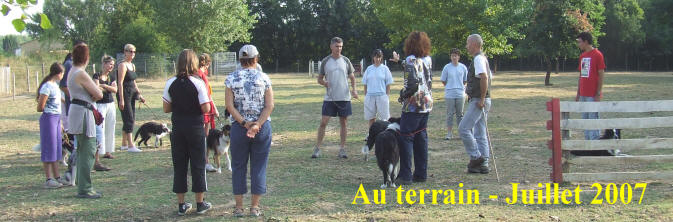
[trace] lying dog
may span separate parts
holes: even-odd
[[[572,155],[581,156],[617,156],[621,154],[620,150],[616,149],[612,149],[610,150],[574,150],[570,151]],[[600,138],[600,140],[615,139],[621,139],[621,129],[606,129],[603,134]]]
[[[231,165],[231,161],[229,156],[230,136],[231,125],[226,125],[219,129],[210,129],[206,140],[207,144],[206,159],[209,155],[210,151],[214,152],[213,160],[217,168],[215,168],[211,163],[207,164],[206,169],[209,172],[214,172],[221,173],[220,157],[223,153],[226,157],[227,161],[227,167],[229,171],[232,171]]]
[[[153,136],[155,136],[155,140],[154,147],[163,146],[162,138],[170,134],[170,130],[165,123],[148,122],[140,126],[136,132],[134,139],[134,143],[140,134],[141,140],[137,144],[138,147],[140,147],[141,143],[144,143],[147,148],[148,146],[147,141]]]
[[[367,159],[368,152],[374,146],[376,147],[375,154],[377,158],[377,164],[382,172],[383,174],[383,183],[380,188],[396,187],[394,182],[398,176],[399,170],[399,164],[400,158],[398,141],[400,125],[399,124],[399,118],[390,118],[388,122],[382,121],[376,121],[370,128],[370,134],[367,140],[367,146],[363,147],[363,152],[365,152],[365,159]],[[381,130],[384,126],[386,127],[382,130]]]

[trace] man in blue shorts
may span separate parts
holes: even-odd
[[[343,40],[338,37],[334,37],[331,41],[330,46],[331,50],[331,54],[323,59],[319,70],[318,83],[326,88],[326,92],[322,108],[322,117],[317,136],[317,141],[311,158],[318,158],[320,155],[320,147],[323,141],[326,127],[331,117],[339,117],[341,129],[340,130],[340,149],[338,155],[341,158],[347,158],[345,147],[347,132],[347,120],[348,116],[352,115],[351,102],[351,93],[353,98],[358,98],[353,66],[349,59],[341,54],[343,44]],[[349,90],[348,80],[350,80],[351,89]]]

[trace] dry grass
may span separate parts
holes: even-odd
[[[493,80],[493,107],[490,118],[490,128],[502,182],[498,183],[494,175],[469,175],[464,172],[467,159],[461,141],[442,141],[445,130],[445,107],[441,90],[436,90],[434,96],[438,101],[429,121],[429,178],[427,183],[410,185],[410,189],[458,189],[458,183],[464,183],[466,189],[479,189],[482,197],[480,205],[396,205],[394,190],[388,189],[388,205],[351,205],[359,184],[363,183],[367,190],[377,189],[382,179],[374,161],[363,162],[359,150],[363,143],[366,125],[363,119],[363,104],[356,100],[353,104],[354,114],[349,124],[348,150],[351,158],[344,160],[337,159],[338,123],[332,120],[325,141],[327,150],[321,159],[309,159],[319,121],[323,90],[311,79],[299,74],[271,74],[276,97],[276,109],[272,116],[274,136],[268,171],[268,193],[261,202],[266,220],[351,221],[477,221],[547,221],[556,216],[565,221],[673,221],[673,187],[671,181],[650,183],[641,204],[591,205],[507,205],[504,200],[511,191],[510,183],[522,183],[524,188],[535,188],[538,183],[549,182],[550,166],[546,163],[551,154],[545,145],[551,134],[545,129],[545,121],[551,117],[545,109],[545,102],[551,97],[560,97],[564,100],[573,100],[576,87],[576,73],[563,73],[552,76],[553,87],[544,87],[542,73],[501,72]],[[172,173],[169,148],[147,149],[141,154],[116,153],[117,159],[104,161],[113,171],[93,173],[94,187],[105,195],[100,200],[82,200],[74,198],[75,188],[70,187],[57,190],[42,190],[43,175],[38,154],[29,149],[38,142],[38,116],[32,94],[13,101],[9,98],[0,98],[0,202],[7,204],[0,211],[0,220],[11,221],[36,220],[159,220],[189,220],[232,220],[233,196],[231,192],[230,172],[208,175],[209,191],[206,198],[215,204],[215,209],[204,216],[175,217],[175,196],[171,193]],[[609,73],[606,79],[605,100],[652,100],[673,98],[670,88],[673,77],[672,73]],[[148,80],[140,83],[151,110],[141,107],[137,118],[139,123],[154,120],[170,122],[170,115],[160,112],[163,81]],[[624,130],[624,138],[661,137],[673,137],[671,129],[649,130]],[[222,110],[224,98],[223,77],[210,80],[214,86],[216,103]],[[634,166],[617,166],[617,169],[598,166],[590,167],[582,166],[581,171],[589,171],[630,169]],[[641,170],[673,169],[673,164],[640,165]],[[582,201],[589,202],[595,193],[588,185],[583,185]],[[400,116],[400,106],[394,101],[391,105],[391,115]],[[394,93],[399,90],[401,81],[397,72]],[[492,201],[487,198],[488,194],[501,196],[500,200]],[[574,132],[573,136],[579,138],[581,132]],[[607,113],[607,118],[620,116]],[[575,188],[566,184],[563,188]]]

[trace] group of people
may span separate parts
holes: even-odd
[[[113,159],[115,112],[112,94],[116,94],[118,107],[123,116],[122,150],[140,152],[131,139],[135,115],[135,100],[145,101],[135,81],[137,77],[132,61],[136,53],[135,46],[128,44],[124,47],[125,60],[119,63],[116,76],[111,74],[116,62],[111,56],[102,56],[102,71],[90,77],[85,68],[89,61],[89,48],[86,43],[77,42],[64,65],[54,63],[40,85],[37,97],[40,127],[41,157],[47,179],[45,187],[56,188],[70,182],[59,176],[57,161],[61,159],[61,125],[75,137],[77,152],[77,198],[100,198],[101,194],[92,189],[90,169],[110,170],[100,163],[98,156]],[[195,194],[196,213],[203,214],[213,207],[204,197],[207,190],[206,173],[209,169],[205,140],[208,130],[215,127],[215,120],[219,113],[213,99],[213,90],[207,79],[210,57],[204,53],[197,57],[193,50],[185,49],[179,54],[176,76],[167,80],[162,96],[164,112],[171,113],[172,132],[171,137],[171,152],[174,174],[172,191],[178,196],[178,215],[185,215],[193,206],[184,200],[188,188],[187,173],[191,172],[192,190]],[[244,45],[238,52],[240,68],[228,75],[225,81],[225,108],[231,114],[230,149],[232,164],[232,185],[235,198],[234,216],[244,216],[243,197],[248,191],[246,178],[249,164],[252,195],[249,214],[257,217],[262,213],[259,207],[261,196],[266,193],[266,171],[272,136],[270,116],[274,108],[274,102],[271,81],[258,64],[259,52],[254,45]],[[469,173],[489,173],[489,142],[487,136],[487,118],[491,105],[490,94],[491,74],[487,57],[482,53],[483,40],[479,34],[471,34],[466,41],[466,50],[474,58],[468,67],[460,62],[460,49],[451,50],[451,62],[444,67],[441,75],[447,106],[447,139],[452,139],[453,118],[455,114],[459,133],[470,160],[466,167]],[[405,60],[400,60],[400,55],[394,52],[390,61],[400,63],[404,69],[403,89],[398,100],[402,105],[399,138],[401,168],[396,182],[403,185],[427,181],[428,155],[428,117],[433,108],[431,42],[426,32],[413,31],[409,34],[404,43]],[[345,143],[348,116],[352,115],[351,98],[358,99],[353,66],[348,58],[342,55],[343,40],[335,36],[330,43],[331,54],[323,59],[317,82],[326,88],[322,109],[322,116],[312,157],[321,157],[321,148],[326,126],[331,117],[339,117],[341,128],[338,158],[347,158]],[[366,69],[362,79],[365,95],[364,108],[365,118],[371,126],[376,119],[385,120],[390,119],[389,103],[390,87],[394,82],[389,68],[383,64],[383,52],[377,48],[371,53],[373,64]],[[581,56],[578,101],[600,101],[602,81],[605,66],[601,53],[591,45],[592,36],[583,32],[578,38],[578,45],[584,52]],[[586,133],[588,139],[596,139],[595,131]],[[586,114],[584,118],[599,118],[594,114]],[[467,95],[467,108],[464,114],[465,94]]]
[[[469,69],[460,62],[460,50],[456,49],[451,50],[451,62],[445,66],[442,72],[441,80],[445,88],[445,97],[448,109],[447,125],[448,131],[446,139],[452,139],[452,117],[456,115],[460,134],[471,160],[467,170],[472,173],[488,173],[488,142],[486,138],[486,120],[490,106],[490,94],[488,89],[490,84],[490,72],[487,59],[482,52],[483,40],[477,33],[467,37],[467,50],[474,58]],[[417,31],[409,34],[404,43],[404,51],[407,56],[403,61],[395,51],[390,61],[400,63],[405,71],[403,89],[398,100],[402,105],[402,112],[400,122],[400,161],[401,165],[397,184],[410,184],[414,182],[423,182],[427,180],[428,141],[427,128],[429,114],[433,109],[432,86],[432,76],[431,41],[426,33]],[[312,158],[321,157],[321,149],[326,127],[331,117],[339,117],[341,127],[338,157],[347,158],[345,146],[347,131],[347,119],[352,113],[350,98],[358,98],[353,66],[348,58],[342,55],[343,39],[336,37],[331,40],[331,54],[323,59],[317,79],[318,83],[326,88],[322,109],[322,119],[318,130],[316,143],[313,150]],[[366,68],[362,78],[365,96],[364,103],[364,115],[370,126],[378,119],[386,121],[390,118],[389,103],[390,87],[394,82],[390,69],[383,62],[383,51],[377,48],[371,55],[373,64]],[[463,111],[465,92],[468,96],[468,110],[464,118]],[[412,174],[412,157],[415,168]]]
[[[490,88],[492,76],[488,61],[483,51],[484,42],[479,34],[471,34],[466,39],[466,50],[473,58],[468,67],[460,62],[460,50],[455,48],[450,51],[451,62],[443,67],[440,79],[444,87],[444,97],[447,107],[447,133],[444,140],[453,140],[453,119],[455,115],[460,138],[470,159],[467,165],[467,173],[489,174],[490,144],[487,124],[488,114],[491,107]],[[427,130],[428,118],[433,106],[432,89],[432,60],[430,56],[431,41],[425,32],[414,31],[409,34],[404,43],[404,51],[407,57],[400,62],[400,55],[393,51],[391,62],[401,63],[404,71],[403,89],[398,100],[402,105],[399,138],[401,164],[397,183],[404,185],[414,182],[424,182],[427,178],[428,142]],[[348,58],[342,55],[343,42],[342,38],[334,37],[330,43],[331,54],[323,59],[317,79],[318,83],[326,88],[322,109],[322,119],[318,128],[316,144],[313,149],[312,159],[320,157],[326,127],[331,117],[339,117],[341,129],[338,158],[347,158],[345,144],[347,132],[347,119],[352,114],[350,98],[358,99],[353,66]],[[362,78],[365,96],[364,105],[364,116],[370,127],[377,119],[385,121],[390,118],[389,103],[390,85],[394,83],[390,69],[383,63],[383,52],[377,48],[371,55],[373,64],[367,67]],[[580,76],[576,101],[588,102],[600,101],[605,65],[602,54],[592,46],[593,39],[590,33],[584,32],[577,37],[577,45],[583,53],[580,57]],[[586,139],[598,139],[600,133],[596,130],[587,130]],[[598,113],[583,113],[583,119],[598,119]],[[412,174],[412,161],[415,168]]]
[[[116,111],[114,95],[116,95],[123,121],[122,133],[123,137],[121,150],[127,150],[131,152],[142,152],[134,144],[131,138],[135,116],[135,100],[145,102],[135,82],[137,76],[132,61],[135,55],[135,46],[128,44],[124,47],[125,59],[120,63],[117,74],[112,73],[115,67],[115,59],[105,54],[101,59],[101,71],[91,76],[85,71],[89,61],[89,48],[86,43],[79,41],[73,45],[72,52],[67,55],[63,64],[55,63],[51,65],[49,74],[44,78],[39,86],[37,111],[43,113],[40,119],[40,136],[41,156],[46,176],[45,188],[58,188],[66,185],[77,184],[78,190],[78,197],[87,198],[98,198],[102,195],[95,191],[91,185],[90,170],[105,171],[111,170],[100,162],[100,157],[111,159],[115,158],[112,154],[115,150],[115,135]],[[63,142],[69,143],[70,137],[74,137],[74,143],[76,159],[74,173],[77,177],[67,179],[60,176],[57,161],[62,160]]]

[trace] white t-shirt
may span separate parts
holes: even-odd
[[[366,96],[379,96],[386,95],[386,87],[393,83],[392,75],[389,69],[386,65],[381,64],[378,66],[372,65],[368,66],[364,74],[362,79],[362,83],[367,86],[367,92]]]
[[[47,100],[44,109],[43,113],[57,114],[61,114],[61,91],[56,83],[50,81],[46,81],[39,90],[39,94],[47,96]]]
[[[483,54],[478,54],[480,55],[475,56],[473,60],[473,63],[475,71],[475,77],[480,78],[480,74],[485,73],[489,74],[489,77],[492,77],[492,74],[488,68],[487,59]]]

